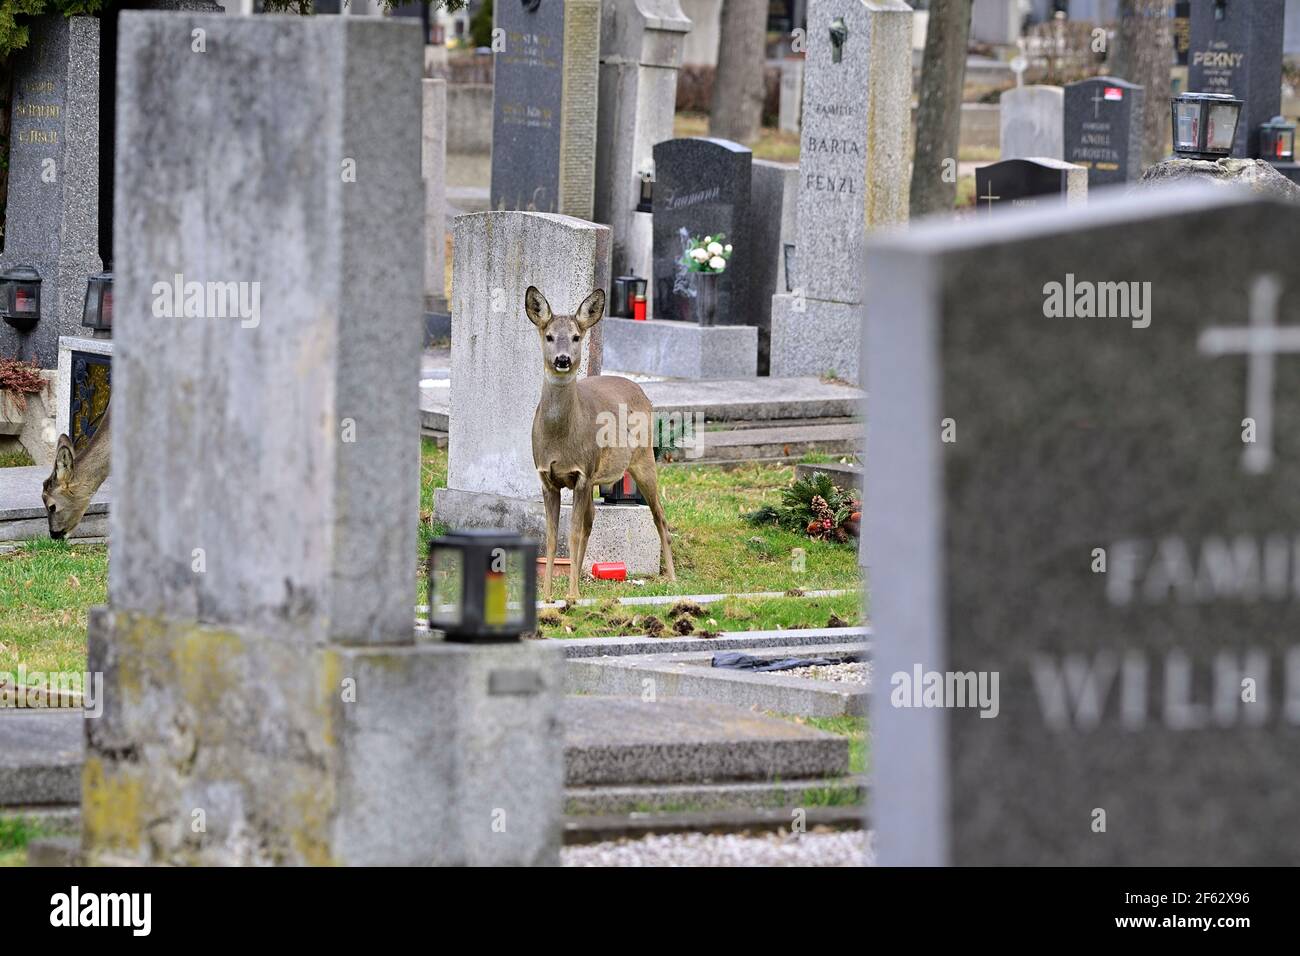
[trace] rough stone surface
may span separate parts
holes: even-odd
[[[1279,172],[1269,163],[1263,160],[1239,159],[1222,159],[1215,161],[1184,159],[1169,159],[1149,168],[1143,173],[1138,185],[1144,187],[1191,181],[1245,189],[1260,196],[1291,202],[1300,202],[1300,186]]]
[[[871,631],[866,628],[847,628],[752,631],[724,633],[714,638],[686,637],[626,637],[564,639],[563,643],[566,659],[698,651],[702,649],[713,651],[768,647],[796,647],[843,643],[847,641],[867,638]],[[716,595],[714,600],[723,600],[727,595]]]
[[[664,414],[699,412],[710,420],[735,421],[776,420],[851,416],[865,413],[865,394],[860,390],[844,384],[824,381],[816,376],[783,378],[779,383],[752,379],[711,382],[649,382],[642,385],[656,412]]]
[[[1096,77],[1066,85],[1064,96],[1064,161],[1088,168],[1088,184],[1091,189],[1137,180],[1142,170],[1142,127],[1144,92],[1142,87],[1114,77]]]
[[[863,309],[861,305],[799,297],[792,294],[778,294],[772,297],[770,370],[773,377],[788,377],[805,375],[832,376],[847,383],[855,384],[861,381],[858,351],[852,344],[860,340],[863,323]]]
[[[1213,0],[1191,0],[1187,90],[1209,93],[1230,93],[1244,101],[1234,143],[1233,157],[1259,157],[1259,126],[1282,112],[1281,94],[1285,0],[1251,0],[1220,5]]]
[[[455,357],[450,392],[450,439],[447,489],[541,502],[541,486],[532,460],[531,425],[542,392],[543,370],[539,335],[524,312],[524,294],[529,285],[536,286],[546,297],[555,314],[572,314],[593,289],[609,287],[609,228],[567,217],[536,213],[490,212],[457,217],[453,223],[453,296],[452,353]],[[578,375],[599,374],[603,320],[590,331]]]
[[[565,700],[564,748],[565,780],[572,786],[639,783],[762,780],[839,776],[848,773],[848,739],[789,721],[710,701],[676,699],[663,695],[651,703],[640,699],[579,696]]]
[[[641,189],[641,173],[653,169],[653,145],[672,138],[677,77],[685,37],[691,26],[677,0],[615,0],[602,4],[600,78],[594,212],[595,221],[609,224],[612,231],[611,276],[634,274],[648,279],[652,269],[653,245],[652,214],[637,211]],[[647,284],[647,313],[654,315],[653,287]]]
[[[1293,489],[1300,476],[1300,360],[1265,350],[1300,324],[1300,306],[1289,294],[1300,215],[1289,203],[1187,185],[1092,200],[1085,208],[1026,210],[955,228],[925,225],[881,243],[867,258],[868,281],[883,291],[869,328],[872,401],[867,498],[873,624],[882,636],[872,653],[879,678],[916,669],[999,675],[999,716],[982,720],[973,708],[895,707],[880,693],[872,705],[873,808],[882,864],[1079,865],[1295,865],[1300,845],[1278,836],[1300,831],[1300,805],[1276,796],[1296,787],[1300,744],[1292,698],[1296,626],[1294,531],[1300,518]],[[1079,281],[1148,282],[1149,326],[1134,328],[1134,318],[1046,318],[1043,287],[1069,275]],[[1241,441],[1245,416],[1275,425],[1251,444]],[[960,440],[943,444],[934,424],[952,414]],[[1094,573],[1095,548],[1106,549],[1107,574]],[[1245,675],[1257,680],[1255,702],[1243,702]],[[1107,811],[1105,835],[1094,831],[1096,807]],[[1260,396],[1260,360],[1271,375]],[[1258,359],[1235,350],[1254,343]]]
[[[661,567],[661,544],[648,505],[604,505],[597,502],[583,567],[585,573],[596,562],[622,561],[631,575],[658,575]],[[435,491],[435,517],[453,528],[509,528],[541,542],[545,541],[545,517],[541,501],[479,491],[469,492],[451,488],[440,488]],[[572,512],[572,504],[562,503],[557,535],[557,556],[568,557],[568,537]],[[553,585],[559,595],[567,585],[567,570]]]
[[[1062,87],[1047,85],[1030,85],[1007,89],[1000,96],[1000,147],[1002,160],[1035,157],[1063,159],[1064,116],[1064,91]]]
[[[425,230],[424,289],[426,308],[439,312],[445,305],[446,214],[445,204],[446,168],[447,98],[446,80],[442,79],[423,79],[422,83],[423,111],[421,159],[425,193]]]
[[[609,318],[604,321],[604,363],[610,370],[697,380],[741,378],[756,375],[759,330],[751,325],[704,326],[691,322],[686,322]]]
[[[846,303],[861,302],[861,244],[866,229],[908,221],[912,9],[901,0],[809,0],[809,26],[801,143],[797,285],[807,298]],[[849,32],[838,63],[834,60],[829,24],[842,16]]]
[[[31,19],[29,45],[14,54],[12,119],[9,138],[7,226],[0,270],[29,264],[41,275],[41,319],[30,332],[20,332],[6,323],[0,323],[0,354],[32,361],[49,370],[57,365],[59,336],[80,334],[87,277],[103,268],[98,253],[99,127],[99,19],[49,14]]]
[[[116,542],[108,589],[112,606],[253,627],[299,639],[388,642],[410,633],[409,590],[415,569],[419,450],[414,438],[423,244],[418,49],[407,64],[397,56],[419,45],[416,24],[361,18],[233,17],[127,11],[121,19],[117,97],[114,472],[133,476],[117,484],[110,530]],[[261,296],[258,318],[154,316],[155,283],[246,283]],[[190,52],[190,30],[206,28],[210,52],[198,58]],[[339,174],[343,157],[355,162],[355,183]],[[242,142],[240,162],[229,161],[229,143]],[[307,74],[346,82],[301,84]],[[210,90],[229,87],[243,93],[212,98]],[[211,190],[227,197],[214,207],[207,199]],[[192,570],[200,548],[206,573]],[[171,520],[159,515],[163,502],[176,512]]]
[[[598,53],[600,46],[600,0],[566,0],[562,4],[550,1],[538,4],[504,3],[495,8],[494,26],[504,31],[505,49],[495,54],[492,141],[491,209],[556,213],[586,219],[592,218],[598,106]]]

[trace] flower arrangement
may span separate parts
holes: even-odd
[[[805,534],[812,539],[839,542],[845,542],[857,536],[861,514],[861,503],[855,492],[838,489],[826,473],[816,472],[809,476],[795,480],[791,486],[783,490],[781,506],[766,506],[743,516],[750,524],[759,525],[774,523],[790,531]]]
[[[689,241],[682,259],[688,271],[694,272],[714,274],[723,272],[733,251],[732,245],[724,242],[725,235],[721,233],[702,238],[692,237]]]

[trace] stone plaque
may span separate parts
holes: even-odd
[[[1088,168],[1088,185],[1093,188],[1136,180],[1141,174],[1141,131],[1144,91],[1142,87],[1114,77],[1098,77],[1067,85],[1065,89],[1064,160]]]

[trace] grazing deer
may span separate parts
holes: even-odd
[[[93,496],[108,476],[110,456],[110,433],[109,412],[105,411],[97,430],[91,439],[78,452],[66,434],[59,437],[56,449],[53,471],[43,484],[42,497],[47,513],[51,538],[63,539],[74,530],[82,518]]]
[[[574,315],[554,315],[544,295],[531,285],[525,293],[525,313],[538,330],[543,356],[544,385],[531,430],[533,458],[541,481],[546,521],[546,560],[543,579],[543,599],[550,602],[552,570],[559,524],[561,487],[574,490],[569,547],[571,563],[567,599],[578,599],[578,581],[594,516],[593,490],[600,484],[612,484],[629,471],[651,511],[660,538],[668,580],[676,580],[667,526],[659,496],[653,438],[651,403],[638,385],[619,376],[593,376],[578,380],[578,367],[586,334],[603,316],[605,297],[601,289],[588,294]]]

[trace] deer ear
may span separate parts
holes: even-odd
[[[533,286],[529,286],[525,294],[525,311],[530,321],[540,329],[544,329],[550,322],[552,318],[552,311],[546,299],[538,289]]]
[[[580,306],[575,317],[578,324],[584,332],[588,330],[598,322],[602,317],[605,304],[605,294],[603,290],[598,289],[590,293]]]
[[[56,446],[54,475],[57,481],[64,482],[70,479],[73,469],[75,458],[75,452],[71,441],[67,435],[60,435]]]

